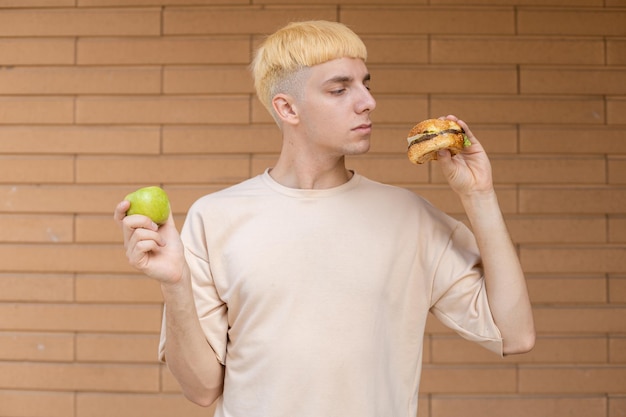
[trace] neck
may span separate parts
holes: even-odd
[[[344,156],[333,162],[327,160],[325,164],[321,161],[301,163],[296,160],[287,159],[284,155],[281,155],[274,168],[270,169],[270,174],[275,181],[284,186],[297,189],[326,189],[336,187],[345,183],[353,176],[353,172],[346,169]]]

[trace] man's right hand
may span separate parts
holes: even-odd
[[[159,227],[148,217],[138,214],[127,216],[126,212],[130,205],[129,201],[123,200],[116,206],[113,217],[117,224],[122,228],[124,245],[129,264],[146,275],[155,279],[165,285],[178,283],[183,275],[186,265],[183,246],[171,212],[167,221]]]

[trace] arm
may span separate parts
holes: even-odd
[[[532,312],[523,272],[514,246],[509,236],[497,199],[492,180],[490,163],[484,150],[465,123],[452,116],[447,116],[459,123],[465,130],[472,144],[461,153],[451,158],[449,151],[441,151],[438,156],[442,171],[452,188],[459,196],[471,224],[483,262],[488,299],[494,320],[503,337],[503,349],[505,354],[523,353],[532,349],[535,341],[535,332]]]
[[[189,268],[185,260],[182,242],[171,215],[165,224],[158,228],[148,217],[138,215],[126,216],[129,205],[129,201],[123,201],[115,208],[114,219],[122,228],[127,259],[132,266],[160,283],[166,307],[166,335],[165,354],[168,367],[179,383],[186,397],[197,404],[208,406],[222,393],[224,370],[206,339],[200,325],[191,288],[191,278]]]

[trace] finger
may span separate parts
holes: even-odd
[[[458,118],[457,122],[463,129],[465,132],[465,133],[472,143],[476,142],[477,141],[476,138],[467,124],[463,120],[459,119]]]
[[[127,248],[132,248],[139,245],[143,242],[150,241],[155,242],[155,246],[165,246],[165,241],[163,237],[159,232],[144,228],[137,228],[135,229],[131,229],[132,231],[127,240],[126,243]]]
[[[126,200],[122,200],[124,201],[119,202],[115,208],[114,210],[113,219],[121,226],[122,221],[126,215],[126,213],[128,210],[130,206],[130,202]]]
[[[135,267],[140,269],[144,267],[150,253],[158,250],[159,248],[158,244],[153,240],[142,240],[130,248],[126,251],[127,258],[130,264]]]

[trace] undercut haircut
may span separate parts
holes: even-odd
[[[362,40],[353,31],[343,24],[330,21],[304,21],[290,23],[266,38],[256,52],[251,67],[256,93],[259,99],[275,120],[278,120],[272,106],[272,99],[276,94],[285,93],[297,96],[302,87],[302,80],[301,73],[306,69],[339,58],[357,58],[366,61],[367,55],[367,50]]]

